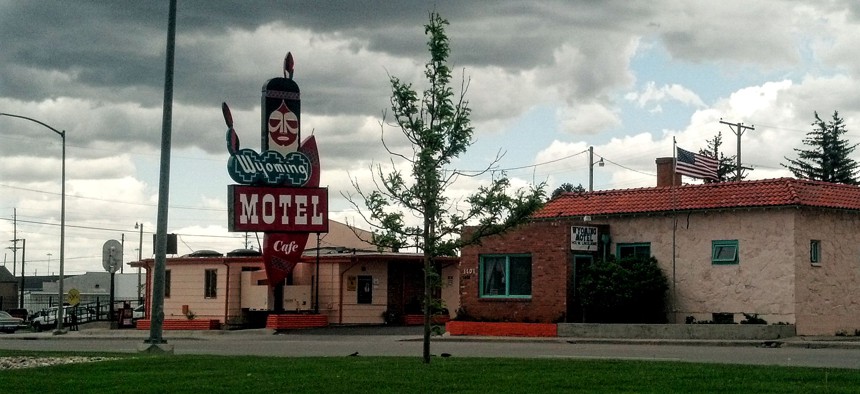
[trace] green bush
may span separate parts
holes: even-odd
[[[595,323],[666,323],[666,295],[669,287],[668,280],[653,257],[646,259],[632,257],[619,260],[599,261],[583,267],[577,291],[583,307],[585,321]]]

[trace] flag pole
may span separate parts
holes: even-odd
[[[676,139],[673,135],[673,147],[672,151],[673,159],[672,163],[673,171],[671,175],[672,179],[672,220],[673,224],[672,235],[672,299],[671,303],[672,307],[672,319],[673,323],[677,323],[677,304],[676,281],[676,242],[677,220],[676,210],[677,200],[676,180],[677,176],[677,146]]]

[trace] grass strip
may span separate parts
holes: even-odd
[[[160,356],[117,354],[98,354],[116,358],[109,361],[12,370],[0,370],[0,386],[19,392],[59,393],[79,392],[120,393],[149,393],[160,392],[183,393],[259,392],[392,393],[414,392],[427,393],[511,393],[528,392],[553,393],[651,393],[684,392],[734,393],[741,392],[772,393],[812,392],[821,393],[856,393],[860,383],[860,373],[854,370],[792,367],[607,360],[461,358],[436,358],[427,366],[417,358],[369,357],[306,358],[199,356],[182,355]],[[2,351],[0,356],[37,354],[55,357],[63,354]]]

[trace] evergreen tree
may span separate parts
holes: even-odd
[[[797,178],[855,185],[859,184],[858,179],[858,163],[849,157],[858,144],[851,145],[843,136],[847,131],[843,119],[839,118],[838,112],[834,111],[831,121],[824,122],[815,111],[815,120],[812,124],[814,130],[808,133],[803,143],[811,148],[806,150],[795,148],[794,150],[798,155],[797,159],[784,158],[789,162],[781,166],[788,168]]]
[[[587,192],[581,184],[575,186],[570,183],[564,183],[556,188],[552,193],[550,199],[553,199],[564,193],[574,192],[577,193],[582,193]]]
[[[423,359],[426,364],[430,362],[431,311],[439,308],[439,301],[434,292],[440,285],[438,269],[433,259],[439,256],[455,256],[459,248],[476,243],[484,236],[498,234],[527,220],[543,203],[543,184],[527,190],[509,191],[510,183],[504,173],[494,177],[490,182],[462,201],[451,201],[445,192],[462,173],[447,167],[471,146],[473,129],[470,123],[470,109],[465,98],[467,83],[463,80],[461,92],[456,98],[450,85],[451,72],[447,64],[449,53],[449,42],[444,29],[448,22],[432,12],[424,33],[429,36],[430,59],[425,66],[425,76],[429,85],[420,95],[410,85],[391,75],[390,79],[392,94],[390,99],[394,125],[399,129],[411,144],[411,153],[394,152],[382,141],[392,158],[406,163],[411,168],[408,176],[396,169],[386,174],[380,165],[373,167],[376,189],[366,194],[354,180],[355,191],[364,201],[366,212],[361,209],[351,196],[346,196],[374,229],[372,242],[378,246],[391,248],[416,247],[424,252],[424,338]],[[418,226],[406,225],[403,212],[409,212],[423,222]],[[468,225],[471,230],[464,232],[463,228]],[[489,172],[495,161],[484,171]]]
[[[719,179],[715,180],[707,179],[703,182],[710,183],[732,181],[736,179],[737,170],[736,155],[726,156],[720,150],[722,143],[722,135],[720,131],[712,140],[706,140],[707,148],[699,150],[699,154],[714,158],[719,161],[719,165],[717,173]],[[746,169],[742,167],[741,170],[741,180],[747,178]]]

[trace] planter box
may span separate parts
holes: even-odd
[[[424,315],[420,314],[408,314],[404,316],[404,325],[411,326],[424,324]],[[436,315],[431,317],[431,324],[447,324],[450,320],[450,315]]]
[[[195,319],[191,320],[185,319],[164,319],[162,326],[162,330],[216,330],[220,328],[220,321],[216,319]],[[141,330],[149,330],[151,326],[151,320],[147,319],[142,319],[137,321],[136,325],[136,329]]]
[[[446,331],[451,335],[492,336],[534,337],[557,337],[557,325],[545,323],[516,323],[494,322],[449,321],[446,325]]]
[[[328,326],[328,319],[326,315],[316,314],[271,314],[267,317],[266,326],[267,329],[281,330],[286,329],[298,329],[324,327]]]
[[[660,339],[701,339],[708,340],[715,339],[728,340],[771,340],[796,336],[796,327],[791,325],[713,324],[607,324],[585,323],[559,323],[558,328],[558,336],[563,337],[592,338]]]

